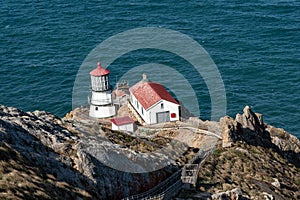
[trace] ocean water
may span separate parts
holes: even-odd
[[[227,101],[227,114],[234,117],[236,113],[241,113],[245,105],[250,105],[255,112],[263,113],[265,122],[285,129],[300,138],[300,2],[296,0],[256,0],[248,2],[239,0],[198,1],[194,0],[186,2],[174,1],[140,1],[108,1],[90,0],[81,1],[75,0],[57,1],[20,1],[2,0],[0,7],[0,104],[17,107],[26,111],[45,110],[61,116],[72,109],[72,91],[77,72],[86,56],[101,42],[114,35],[130,29],[144,27],[159,27],[178,31],[191,37],[205,48],[217,66],[225,86]],[[209,120],[211,112],[211,99],[205,83],[201,77],[195,75],[186,61],[168,52],[163,52],[151,49],[142,49],[126,54],[110,65],[112,85],[125,73],[135,66],[150,63],[158,63],[173,67],[181,73],[186,78],[193,88],[200,103],[201,118]]]

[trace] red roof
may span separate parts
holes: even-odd
[[[142,80],[130,88],[130,91],[135,97],[138,101],[143,107],[146,110],[161,100],[165,100],[176,104],[179,104],[169,93],[162,85],[154,82],[146,82]]]
[[[100,62],[98,62],[98,64],[97,68],[91,71],[90,74],[90,75],[95,76],[102,76],[107,75],[111,72],[107,69],[106,68],[102,68]]]
[[[121,125],[130,124],[134,123],[134,121],[131,117],[127,116],[123,117],[114,118],[110,119],[111,122],[118,126]]]

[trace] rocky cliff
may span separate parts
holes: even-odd
[[[217,135],[222,133],[222,139],[217,149],[208,159],[199,172],[197,191],[194,195],[189,190],[188,195],[183,192],[183,197],[198,199],[220,199],[224,198],[239,199],[247,198],[254,199],[268,198],[283,199],[295,199],[300,198],[300,169],[300,143],[298,139],[282,129],[276,128],[264,123],[262,115],[252,111],[249,107],[245,107],[243,114],[238,114],[235,119],[228,116],[223,117],[220,122],[204,122],[199,119],[191,119],[181,123],[182,128],[169,126],[164,129],[155,126],[153,130],[160,129],[153,137],[146,137],[148,132],[138,134],[144,134],[145,138],[112,131],[107,126],[107,121],[92,120],[84,117],[82,110],[75,110],[62,119],[50,113],[40,111],[26,112],[10,107],[0,106],[0,199],[95,199],[117,199],[148,190],[171,174],[190,159],[201,145],[211,146],[216,144],[217,137],[203,134],[200,129],[208,130]],[[160,164],[164,167],[152,172],[146,172]],[[176,142],[171,142],[173,138],[177,138]],[[136,170],[141,173],[131,173]]]
[[[66,122],[54,115],[50,113],[40,111],[30,112],[24,112],[15,108],[10,107],[0,106],[0,198],[23,199],[29,198],[48,199],[75,199],[78,197],[86,199],[119,199],[128,195],[144,191],[154,186],[168,175],[172,173],[175,168],[171,165],[155,172],[134,174],[116,170],[105,165],[98,159],[105,157],[105,159],[112,162],[110,156],[115,152],[120,151],[121,148],[111,143],[104,145],[108,142],[94,135],[81,137],[78,132],[70,132],[66,126],[75,126],[81,122],[71,124]],[[96,126],[93,130],[97,130],[100,135],[106,132]]]

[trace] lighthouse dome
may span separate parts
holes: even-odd
[[[101,67],[101,63],[99,61],[98,64],[97,68],[91,71],[90,74],[92,76],[102,76],[109,75],[110,73],[110,71],[108,69],[104,68]]]

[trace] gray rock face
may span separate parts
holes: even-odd
[[[235,120],[227,116],[222,118],[221,117],[222,137],[223,143],[223,147],[231,147],[234,142],[239,140],[249,142],[247,143],[257,144],[261,145],[265,143],[270,145],[270,139],[266,133],[265,130],[265,126],[263,122],[263,118],[261,114],[257,113],[255,113],[251,110],[249,106],[246,106],[243,110],[243,114],[237,114]]]
[[[247,129],[254,132],[262,133],[264,130],[264,128],[262,116],[261,114],[257,114],[253,112],[252,111],[249,106],[246,106],[243,110],[243,114],[237,114],[235,120],[239,123],[241,124],[242,128]]]
[[[94,195],[94,198],[101,199],[119,199],[126,196],[144,191],[152,187],[165,178],[172,171],[168,169],[163,169],[156,172],[136,174],[119,171],[108,167],[99,161],[99,157],[108,155],[115,148],[112,144],[104,145],[105,141],[99,144],[99,140],[92,137],[81,138],[79,135],[75,135],[61,125],[64,122],[56,116],[49,113],[40,111],[30,112],[24,112],[15,108],[0,106],[0,140],[10,145],[36,166],[41,169],[47,174],[51,174],[58,180],[63,181],[83,189]]]
[[[233,143],[237,140],[237,126],[238,126],[236,121],[232,118],[228,116],[226,116],[221,119],[222,135],[222,147],[231,147]]]
[[[287,158],[290,162],[295,164],[296,166],[300,167],[300,143],[299,139],[295,136],[290,134],[281,128],[276,128],[272,126],[268,125],[266,129],[270,135],[272,144],[276,145],[282,152],[282,153],[286,159]]]
[[[77,150],[74,145],[78,139],[78,138],[62,127],[58,124],[59,118],[47,112],[39,112],[27,113],[11,107],[0,106],[0,140],[9,144],[31,162],[43,169],[47,173],[53,174],[58,180],[66,181],[71,184],[77,185],[81,188],[85,188],[82,184],[82,179],[89,183],[88,178],[81,176],[78,171],[73,170],[74,165],[74,160],[80,158],[75,158]]]
[[[281,128],[276,128],[272,126],[269,125],[266,130],[269,132],[272,139],[272,142],[282,150],[285,151],[293,151],[296,153],[300,154],[300,143],[299,139],[295,136],[290,134],[283,129]]]

